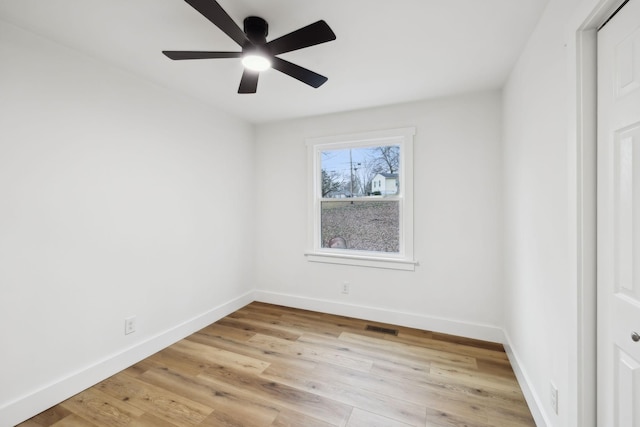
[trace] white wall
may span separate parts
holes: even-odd
[[[580,154],[576,140],[575,117],[578,104],[576,98],[576,31],[581,22],[575,18],[585,5],[579,0],[551,0],[503,90],[505,243],[504,248],[505,312],[505,330],[509,350],[514,360],[539,426],[593,426],[594,419],[580,420],[579,393],[586,393],[578,387],[592,387],[588,379],[582,383],[578,382],[580,358],[586,357],[578,345],[580,329],[578,313],[590,307],[580,307],[579,283],[577,277],[579,210],[576,199],[579,185],[576,167]],[[559,410],[557,415],[551,406],[550,382],[557,386],[559,394]],[[585,413],[594,410],[584,407]]]
[[[118,370],[186,333],[223,311],[242,305],[251,286],[253,218],[253,128],[248,124],[186,98],[182,98],[0,21],[0,308],[0,425],[9,425],[46,408],[67,393],[76,392],[104,375]],[[124,336],[124,317],[137,315],[137,333]],[[214,193],[223,178],[226,192]]]
[[[496,340],[502,340],[502,252],[501,101],[499,92],[493,91],[375,109],[261,125],[256,128],[256,176],[261,177],[256,188],[256,276],[257,298],[267,301]],[[415,256],[420,264],[414,272],[398,271],[307,262],[304,255],[307,244],[307,185],[306,138],[336,135],[409,126],[415,126]],[[352,283],[349,296],[339,294],[342,280]]]

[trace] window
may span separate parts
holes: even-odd
[[[309,248],[306,254],[309,261],[409,270],[414,270],[416,263],[413,259],[413,164],[412,157],[414,128],[405,128],[359,134],[307,139],[310,178],[309,183]]]

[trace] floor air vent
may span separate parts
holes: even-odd
[[[398,334],[398,330],[380,327],[371,325],[367,325],[365,329],[369,331],[377,332],[385,334],[393,335],[397,336]]]

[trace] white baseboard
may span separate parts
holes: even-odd
[[[461,336],[482,340],[503,343],[504,335],[502,328],[494,326],[418,314],[344,303],[330,300],[324,300],[279,293],[256,290],[253,297],[256,301],[327,313],[386,323]]]
[[[249,292],[232,300],[215,307],[210,310],[119,352],[108,356],[101,360],[68,375],[64,378],[47,385],[27,395],[18,398],[0,407],[0,427],[11,427],[35,415],[130,366],[235,311],[254,301],[253,292]]]
[[[504,346],[507,355],[526,400],[537,427],[547,427],[552,425],[549,421],[545,413],[540,397],[530,385],[532,384],[526,372],[523,368],[519,358],[512,345],[508,334],[504,331]]]

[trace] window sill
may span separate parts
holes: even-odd
[[[338,254],[330,253],[308,252],[304,254],[309,262],[315,262],[366,267],[410,271],[415,271],[415,266],[419,264],[417,261],[395,258],[384,258],[359,255]]]

